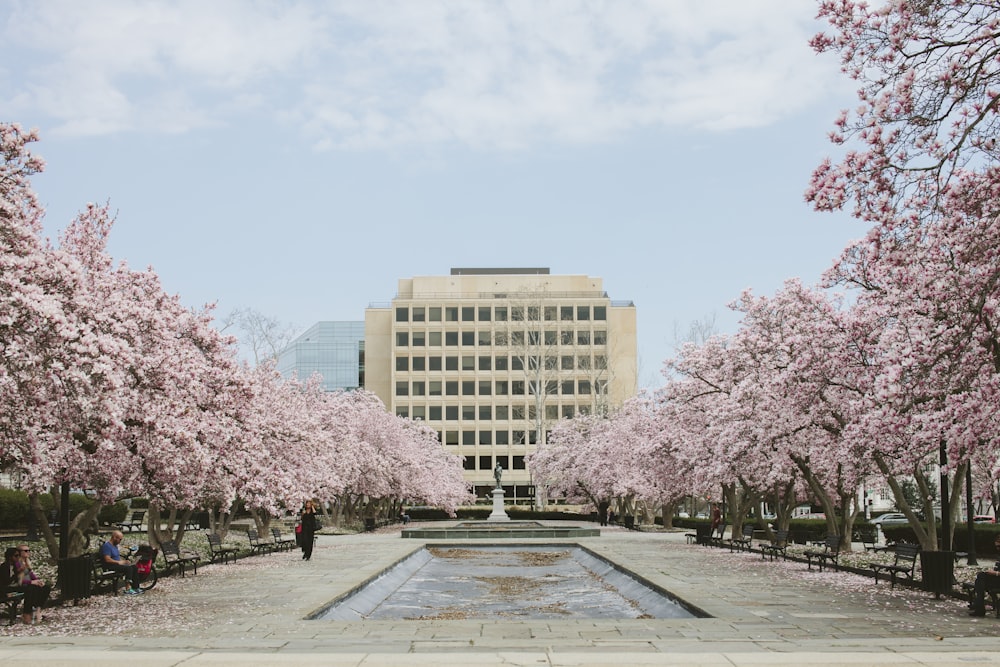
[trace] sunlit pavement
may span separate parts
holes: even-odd
[[[686,544],[683,533],[635,533],[612,527],[598,537],[561,542],[582,544],[711,615],[712,619],[558,620],[313,621],[304,619],[423,545],[423,540],[401,539],[397,531],[351,536],[322,536],[311,561],[302,562],[297,552],[256,556],[231,564],[200,568],[198,575],[166,578],[142,597],[100,596],[78,606],[52,610],[42,625],[0,627],[0,663],[14,665],[103,665],[124,660],[145,667],[176,665],[320,664],[377,667],[392,665],[549,665],[553,666],[644,665],[951,665],[1000,664],[1000,618],[968,618],[963,602],[901,587],[892,592],[887,584],[844,572],[810,572],[802,562],[764,562],[759,555]],[[525,543],[561,543],[557,540],[529,540]]]

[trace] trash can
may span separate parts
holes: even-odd
[[[632,515],[625,515],[624,520],[624,527],[627,529],[634,529],[635,525],[635,517]]]
[[[696,543],[707,547],[709,544],[711,533],[711,526],[708,524],[697,524],[695,527],[696,539]]]
[[[80,556],[59,560],[57,578],[63,600],[76,600],[90,597],[93,568],[93,555],[85,554]]]
[[[375,518],[369,517],[364,519],[364,530],[367,532],[371,532],[375,530]]]
[[[921,574],[924,591],[933,592],[938,597],[942,594],[950,593],[954,583],[954,565],[955,551],[921,551]]]

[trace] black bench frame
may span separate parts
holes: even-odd
[[[754,526],[751,524],[744,524],[742,527],[742,533],[740,538],[733,537],[729,542],[730,552],[737,551],[750,550],[754,532]]]
[[[235,563],[238,550],[234,547],[223,546],[221,539],[217,533],[205,533],[209,543],[210,553],[210,563],[214,563],[221,560],[221,562],[226,563],[230,560]]]
[[[258,532],[256,529],[247,529],[247,535],[250,547],[251,555],[269,553],[275,549],[274,543],[262,541]]]
[[[272,526],[271,531],[273,539],[273,545],[276,550],[291,550],[296,546],[296,542],[294,538],[287,538],[282,536],[280,529]]]
[[[995,616],[1000,619],[1000,586],[994,587],[987,587],[985,597],[994,610]],[[973,602],[975,594],[975,584],[971,582],[966,582],[961,585],[964,592],[969,596],[970,604]]]
[[[143,521],[146,513],[143,509],[142,511],[137,510],[131,513],[131,518],[115,525],[118,529],[127,532],[137,531],[141,530]]]
[[[915,544],[897,543],[893,548],[895,555],[893,564],[870,563],[869,566],[873,571],[876,585],[878,583],[880,572],[889,575],[892,589],[898,579],[906,579],[912,583],[914,579],[914,573],[917,557],[920,552],[920,546]]]
[[[175,541],[171,540],[161,543],[160,548],[165,565],[165,573],[169,573],[173,567],[177,567],[182,577],[186,577],[186,570],[188,565],[193,565],[194,574],[197,574],[197,568],[201,559],[200,556],[193,554],[182,554],[179,547]]]
[[[822,550],[807,550],[803,553],[807,560],[807,566],[810,571],[814,559],[816,561],[820,572],[822,572],[825,565],[831,565],[835,568],[840,568],[838,563],[840,547],[840,535],[828,535],[824,541],[824,545]]]
[[[779,555],[785,560],[787,560],[787,548],[789,540],[789,532],[786,528],[775,531],[773,539],[768,543],[762,543],[758,545],[761,553],[762,561],[766,556],[773,562],[774,558]]]
[[[24,591],[9,589],[2,594],[3,596],[0,600],[0,604],[7,606],[6,613],[9,619],[9,624],[12,625],[16,623],[18,606],[22,601],[24,597]]]

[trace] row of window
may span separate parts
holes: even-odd
[[[526,470],[525,459],[524,455],[504,456],[485,456],[463,456],[463,466],[465,470],[493,470],[498,461],[505,470]]]
[[[397,416],[430,421],[468,421],[477,419],[481,421],[514,421],[533,420],[537,417],[534,404],[526,406],[522,405],[466,405],[462,406],[452,405],[397,405],[394,410]],[[590,406],[567,404],[562,405],[550,404],[544,406],[544,417],[548,420],[556,420],[560,418],[571,418],[576,414],[590,414]]]
[[[473,331],[397,331],[395,337],[396,347],[456,347],[460,345],[466,347],[478,346],[483,347],[494,345],[498,347],[549,346],[561,345],[566,346],[603,346],[607,344],[607,331],[603,329],[593,330],[579,330],[575,329],[535,331],[501,331],[485,330]]]
[[[494,357],[490,355],[436,356],[427,357],[399,355],[395,357],[395,368],[396,372],[450,371],[534,371],[538,369],[571,371],[576,370],[607,370],[607,359],[605,355],[552,355],[500,356]]]
[[[557,306],[514,305],[510,306],[429,306],[396,306],[394,319],[398,322],[444,322],[535,321],[605,321],[607,317],[607,307],[603,305],[575,305]]]
[[[397,381],[395,387],[395,397],[414,396],[504,396],[511,395],[515,396],[534,395],[540,390],[544,390],[544,396],[605,394],[607,390],[607,382],[602,380],[578,379],[570,379],[541,381],[537,383],[523,380],[475,380],[453,381]]]
[[[446,445],[456,446],[461,445],[470,446],[483,445],[488,446],[501,445],[520,446],[537,444],[537,432],[533,430],[514,430],[510,431],[502,430],[495,431],[485,430],[476,431],[472,430],[448,430],[437,433],[439,441]],[[546,430],[546,434],[551,432]]]

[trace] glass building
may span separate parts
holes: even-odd
[[[364,321],[323,321],[315,324],[290,343],[278,356],[277,370],[285,377],[296,377],[303,381],[318,373],[322,378],[322,387],[327,391],[356,389],[364,386],[364,369],[365,325]]]

